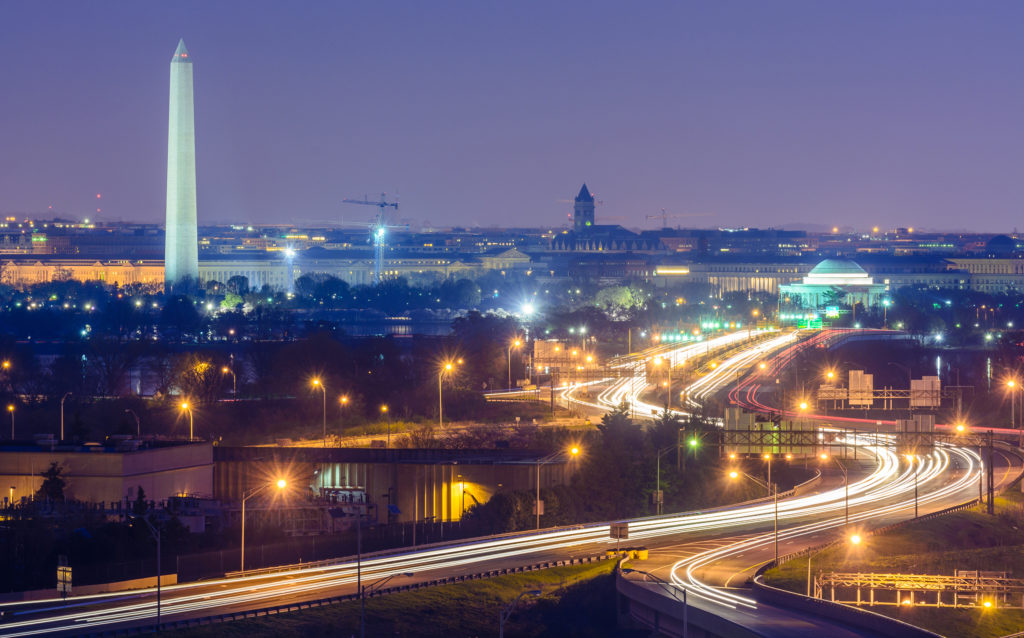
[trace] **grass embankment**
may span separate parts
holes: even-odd
[[[996,499],[996,516],[988,516],[982,507],[904,526],[888,533],[866,537],[860,546],[840,545],[812,555],[812,572],[859,572],[952,575],[957,570],[1006,571],[1010,577],[1024,578],[1024,497],[1016,485],[1002,497]],[[997,637],[1024,630],[1024,611],[1012,609],[964,609],[878,605],[864,608],[952,637]],[[768,584],[804,594],[807,590],[807,558],[798,558],[765,573]]]
[[[472,636],[497,635],[499,611],[524,591],[539,589],[544,593],[539,598],[523,597],[505,627],[506,635],[518,637],[553,636],[579,637],[646,636],[641,632],[624,632],[616,628],[613,560],[599,563],[550,569],[483,580],[429,588],[368,599],[366,603],[366,635],[371,636],[435,636],[449,638]],[[189,638],[236,637],[242,638],[330,636],[359,635],[359,602],[351,601],[322,608],[185,630],[175,634]]]

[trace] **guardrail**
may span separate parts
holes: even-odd
[[[838,538],[828,542],[786,554],[761,566],[756,572],[751,582],[757,598],[777,605],[828,617],[840,619],[844,622],[889,636],[902,637],[938,638],[939,635],[901,621],[867,610],[811,597],[774,587],[763,582],[763,575],[767,570],[785,562],[813,554],[845,542],[845,538]],[[973,499],[965,503],[921,516],[863,532],[864,536],[873,536],[883,534],[913,522],[925,521],[973,508],[980,503],[979,499]]]
[[[362,561],[378,557],[404,554],[431,548],[518,537],[538,534],[538,530],[531,529],[486,536],[482,536],[423,544],[412,547],[391,548],[362,554]],[[311,569],[356,562],[356,555],[351,555],[322,560],[251,569],[230,571],[224,574],[225,578],[266,575],[289,571]],[[760,503],[773,501],[771,496],[766,496],[721,506],[685,512],[630,518],[629,522],[648,521],[681,516],[694,516],[710,512],[734,509]],[[593,528],[597,529],[617,521],[605,521],[601,522],[559,526],[541,529],[540,533],[552,533]],[[778,493],[779,498],[791,497],[821,480],[822,475],[820,470],[816,470],[814,476],[786,491]]]
[[[295,611],[317,608],[359,599],[359,595],[355,593],[340,596],[330,597],[309,601],[215,615],[164,622],[119,629],[93,633],[81,634],[90,638],[102,638],[138,635],[172,629],[179,629],[218,624],[238,620],[283,614]],[[545,569],[599,562],[619,557],[602,554],[564,560],[548,561],[529,565],[485,571],[473,574],[453,576],[375,590],[366,594],[366,599],[437,586],[491,578],[505,575],[531,572]]]

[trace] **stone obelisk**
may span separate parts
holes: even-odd
[[[169,112],[166,215],[165,256],[165,282],[169,290],[186,278],[191,278],[193,284],[198,282],[198,253],[193,85],[193,68],[192,61],[183,41],[180,40],[170,65],[170,89]]]

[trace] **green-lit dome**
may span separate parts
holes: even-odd
[[[867,276],[867,272],[852,260],[846,259],[826,259],[818,264],[809,272],[809,276],[829,276],[834,277],[853,276],[862,277]]]

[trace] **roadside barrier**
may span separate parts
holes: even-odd
[[[220,624],[237,620],[277,615],[290,612],[317,608],[360,599],[359,595],[355,593],[341,596],[331,597],[316,600],[208,616],[161,622],[159,626],[152,624],[92,633],[79,634],[91,638],[101,638],[140,635],[160,631]],[[415,583],[398,585],[366,593],[366,599],[374,598],[400,592],[412,591],[425,588],[491,578],[512,574],[525,573],[552,568],[599,562],[613,558],[603,555],[595,555],[563,560],[549,561],[528,565],[492,570],[466,575],[459,575]]]

